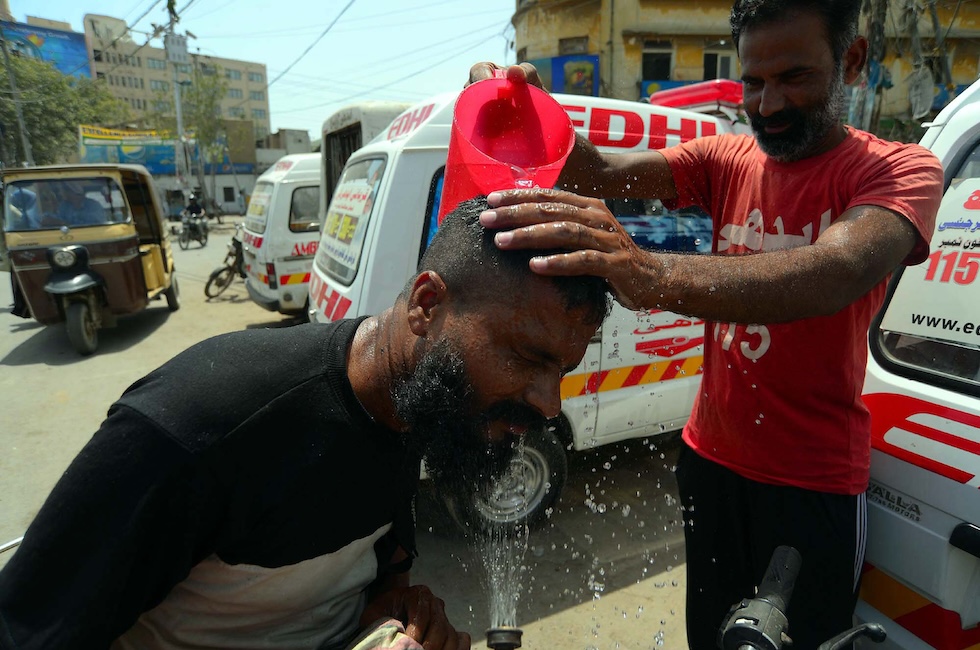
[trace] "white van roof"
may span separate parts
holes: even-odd
[[[304,154],[290,154],[282,157],[261,175],[258,180],[263,181],[274,182],[283,178],[289,174],[297,172],[312,172],[319,173],[321,157],[319,153],[308,153]]]
[[[322,136],[361,122],[363,131],[367,135],[365,143],[386,128],[393,118],[413,105],[409,102],[368,100],[343,107],[328,117],[322,124],[321,134]]]
[[[720,117],[686,110],[654,105],[642,102],[588,96],[552,94],[569,115],[577,132],[587,137],[602,149],[612,151],[640,151],[661,148],[699,137],[721,133],[733,132],[732,122]],[[387,130],[377,141],[386,141],[408,149],[434,147],[443,149],[447,146],[457,91],[438,95],[414,105],[393,120]]]

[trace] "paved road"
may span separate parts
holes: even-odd
[[[525,631],[526,648],[685,648],[683,625],[684,555],[672,467],[677,451],[676,439],[654,441],[629,441],[571,455],[569,481],[550,519],[530,534],[519,580],[523,588],[517,606],[517,622]],[[107,408],[128,385],[196,341],[221,333],[245,328],[292,326],[296,321],[264,310],[250,302],[239,280],[220,298],[208,301],[202,292],[208,273],[221,262],[236,219],[214,229],[207,247],[175,251],[183,308],[171,314],[162,300],[141,314],[121,320],[118,328],[100,331],[100,350],[86,359],[74,353],[61,326],[46,327],[11,316],[9,278],[0,276],[0,385],[3,422],[0,426],[0,542],[21,536],[62,471],[103,420]],[[419,556],[413,580],[428,585],[447,601],[447,610],[457,626],[472,632],[479,648],[490,620],[482,557],[450,521],[429,489],[424,488],[419,500]]]

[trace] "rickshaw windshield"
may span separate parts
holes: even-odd
[[[4,195],[4,230],[10,232],[55,229],[65,226],[74,227],[107,225],[129,221],[130,215],[122,190],[114,179],[107,177],[77,178],[51,178],[12,181],[6,184]]]

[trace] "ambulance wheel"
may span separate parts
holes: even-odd
[[[557,500],[566,481],[568,468],[565,447],[554,430],[550,428],[542,431],[527,434],[523,442],[523,451],[516,454],[511,463],[510,469],[500,481],[492,493],[478,496],[472,503],[464,504],[454,503],[448,504],[454,517],[461,526],[488,529],[519,524],[534,525],[546,518]]]
[[[69,339],[72,345],[78,353],[84,356],[91,355],[98,347],[98,328],[87,302],[73,302],[68,305],[66,312],[66,326]]]

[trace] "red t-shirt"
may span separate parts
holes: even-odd
[[[870,453],[870,415],[861,398],[866,365],[868,328],[884,297],[887,278],[860,299],[833,315],[765,325],[706,322],[704,371],[701,388],[683,435],[685,442],[703,456],[751,480],[835,493],[857,494],[867,489]],[[821,233],[847,209],[865,204],[888,208],[908,218],[918,231],[919,242],[904,263],[917,264],[926,258],[943,187],[942,167],[932,153],[920,146],[888,142],[851,128],[845,140],[829,152],[794,163],[780,163],[769,159],[749,136],[724,135],[699,139],[663,150],[673,174],[678,197],[670,205],[699,205],[713,217],[713,252],[717,254],[748,254],[813,244]]]

